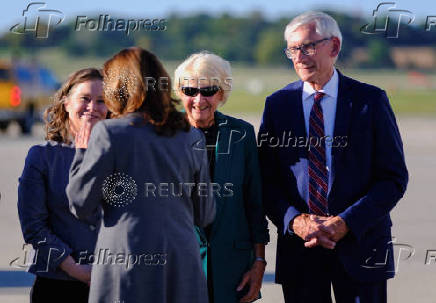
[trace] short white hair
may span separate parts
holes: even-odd
[[[188,80],[196,80],[200,81],[200,79],[207,80],[212,85],[216,85],[221,88],[223,95],[222,99],[219,101],[222,106],[227,100],[230,94],[232,85],[231,70],[230,63],[217,55],[207,51],[200,51],[202,52],[192,54],[183,62],[179,65],[175,71],[174,85],[173,86],[178,95],[180,95],[182,86]]]
[[[284,37],[287,42],[294,31],[301,26],[309,24],[315,24],[316,33],[325,38],[337,37],[340,42],[340,47],[342,47],[342,35],[336,20],[329,15],[322,12],[314,11],[310,11],[299,15],[293,19],[291,21],[286,27],[284,33]]]

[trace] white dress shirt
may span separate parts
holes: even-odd
[[[336,110],[338,91],[339,80],[337,72],[335,68],[333,74],[330,79],[319,92],[321,92],[325,94],[321,101],[321,106],[323,111],[324,125],[324,136],[333,138],[335,121]],[[299,161],[290,167],[296,179],[299,193],[302,198],[308,203],[309,197],[309,186],[308,163],[308,159],[304,158],[300,158]],[[313,106],[315,93],[318,92],[307,82],[303,83],[302,101],[306,133],[309,137],[309,124],[310,112]],[[326,153],[326,162],[328,174],[328,194],[330,193],[332,182],[332,176],[333,172],[331,152],[331,144],[327,143],[325,147]],[[288,232],[293,233],[289,228],[289,222],[301,213],[294,207],[290,205],[284,217],[284,233]]]

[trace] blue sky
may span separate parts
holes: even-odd
[[[22,20],[21,14],[24,8],[31,2],[45,2],[48,8],[62,11],[67,19],[75,19],[77,15],[104,14],[123,16],[149,18],[160,18],[165,17],[172,12],[177,12],[181,14],[191,14],[197,12],[221,13],[226,11],[236,15],[243,15],[255,10],[261,11],[266,17],[271,18],[290,15],[307,10],[329,8],[333,10],[343,11],[371,19],[372,12],[380,2],[396,2],[397,9],[403,9],[411,11],[419,18],[424,18],[429,15],[436,16],[436,0],[402,0],[398,1],[388,0],[383,1],[367,0],[356,1],[336,0],[325,1],[315,0],[208,0],[191,0],[185,1],[177,0],[75,0],[65,1],[47,0],[25,1],[21,0],[11,1],[6,0],[0,11],[0,31],[3,32]]]

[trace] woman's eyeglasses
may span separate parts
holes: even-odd
[[[206,97],[210,97],[216,94],[220,89],[220,87],[218,86],[209,86],[207,87],[198,88],[196,87],[182,87],[181,89],[182,91],[186,96],[193,97],[197,96],[199,92],[202,96]]]

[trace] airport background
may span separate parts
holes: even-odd
[[[326,11],[334,16],[340,25],[344,40],[338,66],[344,74],[385,89],[395,112],[402,136],[410,175],[409,186],[405,196],[393,211],[393,234],[396,240],[397,277],[389,282],[389,302],[436,302],[436,290],[433,285],[436,278],[436,262],[431,257],[436,254],[436,238],[433,234],[436,223],[432,206],[434,202],[433,183],[436,166],[436,14],[436,3],[429,1],[397,1],[396,9],[403,9],[401,13],[388,8],[393,5],[379,7],[375,24],[373,12],[381,2],[331,1],[326,5],[324,1],[310,0],[304,4],[291,1],[242,1],[237,4],[226,0],[220,4],[196,1],[168,1],[160,6],[150,1],[101,1],[89,2],[46,1],[46,8],[59,11],[64,19],[60,24],[48,28],[47,38],[37,38],[34,30],[16,34],[9,29],[24,22],[23,10],[32,2],[21,0],[6,6],[0,14],[0,64],[29,66],[33,64],[50,71],[58,83],[64,81],[69,73],[78,69],[91,66],[100,67],[104,61],[124,47],[136,45],[152,50],[158,55],[171,75],[177,65],[191,53],[205,49],[217,53],[231,62],[233,71],[233,92],[221,111],[245,119],[258,128],[265,98],[274,91],[297,79],[291,63],[284,55],[283,50],[286,46],[283,36],[284,27],[292,17],[305,10],[313,9]],[[0,302],[27,302],[32,279],[19,265],[24,256],[23,242],[16,209],[18,179],[29,147],[42,142],[44,135],[37,111],[30,135],[22,136],[20,124],[16,121],[9,122],[0,135],[0,296]],[[153,19],[164,20],[165,29],[151,30],[151,25],[146,29],[131,31],[128,35],[122,30],[90,30],[83,25],[79,31],[75,30],[78,15],[97,22],[101,15],[109,15],[113,19]],[[270,224],[271,243],[267,247],[267,268],[262,290],[264,303],[283,303],[280,287],[273,283],[274,277],[276,228]],[[383,28],[387,16],[391,20],[386,32],[370,30]],[[42,108],[50,102],[49,96],[43,95]],[[44,19],[42,15],[40,33],[44,33]],[[401,22],[396,32],[396,20]],[[29,23],[33,16],[29,10]],[[29,101],[23,99],[21,106]]]

